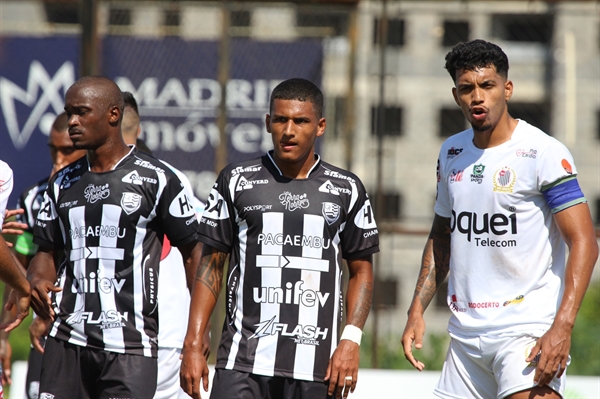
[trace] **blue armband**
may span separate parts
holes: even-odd
[[[570,176],[542,188],[542,192],[552,213],[556,213],[577,204],[587,202],[575,176]]]

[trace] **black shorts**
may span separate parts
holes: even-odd
[[[26,393],[27,399],[39,399],[39,389],[40,379],[42,364],[43,354],[42,354],[32,347],[29,354],[28,361],[28,365],[26,377]],[[39,340],[43,348],[45,344],[46,337],[43,337]]]
[[[263,399],[327,399],[332,397],[327,395],[328,383],[298,380],[292,378],[263,376],[234,370],[220,369],[215,369],[215,375],[213,381],[211,392],[210,399],[254,399],[258,398]]]
[[[157,373],[157,358],[111,352],[83,347],[50,337],[47,337],[43,358],[40,385],[40,398],[55,399],[70,399],[74,398],[89,399],[93,398],[104,399],[113,398],[126,399],[149,399],[153,397],[156,389]]]

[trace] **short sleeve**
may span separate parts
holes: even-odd
[[[210,192],[207,203],[199,223],[198,232],[199,240],[223,252],[230,253],[233,243],[234,222],[232,219],[234,213],[233,209],[233,200],[229,192],[229,181],[226,170],[222,170],[218,177]]]
[[[434,208],[435,213],[441,217],[450,218],[452,214],[452,206],[450,202],[449,193],[447,183],[447,179],[444,178],[445,172],[443,169],[441,150],[438,158],[436,170],[436,176],[437,182],[435,207]]]
[[[558,141],[554,140],[544,151],[538,159],[537,165],[538,190],[543,191],[560,181],[566,178],[572,177],[577,175],[577,173],[572,155],[564,145]]]
[[[12,169],[4,162],[0,160],[0,232],[2,229],[2,225],[4,222],[4,217],[9,198],[12,191],[14,182]]]
[[[366,191],[361,182],[357,178],[355,186],[352,189],[356,191],[357,196],[356,200],[349,210],[347,219],[341,235],[342,258],[349,260],[355,259],[370,255],[379,251],[379,236],[372,207]]]
[[[192,200],[188,195],[189,190],[185,188],[175,173],[168,171],[172,173],[165,173],[166,180],[166,184],[159,201],[160,216],[162,228],[172,245],[176,247],[185,245],[195,240],[195,236],[197,225],[197,220]]]
[[[59,218],[56,209],[56,202],[54,196],[53,185],[49,184],[48,188],[44,194],[41,206],[36,218],[34,229],[34,237],[33,242],[41,247],[52,248],[56,250],[60,250],[64,248],[64,241],[62,237]]]

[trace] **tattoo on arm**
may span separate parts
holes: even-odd
[[[351,319],[353,324],[359,326],[363,326],[366,322],[371,306],[373,285],[371,281],[367,281],[362,284],[359,288],[357,294],[355,306],[353,310]]]
[[[415,292],[421,302],[424,309],[428,306],[430,302],[433,298],[438,288],[444,281],[449,271],[450,253],[450,220],[436,215],[432,227],[423,255],[422,266]]]
[[[221,252],[211,247],[207,252],[209,253],[203,256],[202,257],[196,275],[196,281],[200,282],[210,289],[216,300],[219,294],[222,282],[224,265],[228,253]]]

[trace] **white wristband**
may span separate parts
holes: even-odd
[[[352,341],[356,343],[360,346],[363,333],[361,329],[353,325],[349,324],[345,326],[341,336],[340,340],[348,340]]]

